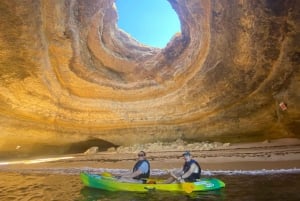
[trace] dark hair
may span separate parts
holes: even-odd
[[[189,151],[185,151],[182,155],[183,156],[190,156],[191,155]]]
[[[143,151],[138,152],[143,154],[143,156],[146,156],[146,153]]]

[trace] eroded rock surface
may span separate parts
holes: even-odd
[[[140,44],[116,26],[117,16],[113,0],[90,0],[86,1],[72,0],[38,0],[34,1],[2,0],[0,4],[0,148],[1,153],[11,153],[20,156],[35,152],[46,153],[68,153],[73,144],[89,142],[91,138],[102,141],[95,144],[86,143],[78,153],[92,146],[102,145],[103,149],[113,145],[127,145],[181,139],[189,141],[252,141],[266,139],[288,137],[299,137],[300,123],[300,74],[299,70],[300,54],[299,22],[300,2],[296,0],[190,0],[169,0],[180,19],[182,28],[181,33],[177,33],[164,49],[153,48]],[[287,109],[281,110],[280,103],[284,103]]]

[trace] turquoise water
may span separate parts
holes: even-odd
[[[194,193],[189,194],[183,193],[159,192],[138,193],[126,192],[108,192],[84,187],[79,178],[80,169],[68,169],[64,170],[52,169],[42,169],[38,170],[26,170],[10,172],[7,170],[0,170],[0,200],[6,201],[9,200],[32,201],[38,200],[53,201],[195,201],[250,201],[300,201],[300,170],[262,171],[244,172],[240,171],[222,172],[204,172],[204,177],[215,177],[223,180],[226,184],[225,188],[217,191]]]

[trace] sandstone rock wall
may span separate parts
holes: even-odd
[[[0,7],[0,152],[23,155],[34,152],[57,153],[68,153],[73,144],[94,139],[101,140],[104,149],[109,145],[124,145],[181,139],[189,141],[211,140],[216,141],[252,141],[271,138],[292,137],[299,137],[300,121],[300,75],[299,68],[300,56],[299,23],[300,3],[296,0],[173,0],[169,0],[181,20],[181,33],[177,33],[164,49],[153,48],[140,44],[116,26],[117,16],[113,0],[90,0],[86,1],[72,0],[1,0]],[[279,105],[282,101],[287,106],[287,110],[282,110]]]

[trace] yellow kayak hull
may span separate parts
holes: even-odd
[[[217,190],[225,187],[225,183],[219,179],[213,178],[204,178],[192,183],[178,183],[166,184],[157,182],[153,182],[154,180],[148,180],[152,182],[146,183],[138,183],[120,182],[117,178],[113,177],[107,177],[95,174],[85,173],[87,172],[83,172],[79,175],[84,185],[88,187],[100,189],[110,191],[124,191],[143,192],[147,192],[152,190],[163,191],[186,192],[188,193],[198,191],[206,191]]]

